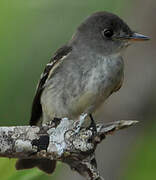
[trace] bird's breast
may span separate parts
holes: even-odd
[[[96,65],[92,69],[88,75],[88,82],[86,86],[86,89],[91,90],[97,93],[98,94],[106,94],[110,92],[108,91],[112,91],[113,88],[117,86],[118,82],[119,84],[123,76],[123,70],[124,66],[122,58],[120,56],[118,57],[99,57],[99,58]]]
[[[124,66],[123,61],[121,57],[98,57],[97,59],[96,57],[96,62],[92,64],[89,64],[92,66],[88,67],[89,71],[85,74],[83,76],[80,83],[82,88],[80,93],[80,90],[78,94],[74,100],[72,104],[72,107],[74,111],[80,113],[84,112],[91,113],[95,111],[108,97],[118,85],[119,83],[120,85],[122,78],[123,80],[123,70]]]
[[[45,114],[52,119],[52,117],[62,117],[77,118],[80,114],[85,112],[90,113],[96,110],[105,100],[111,93],[112,91],[117,85],[121,80],[123,76],[123,62],[121,57],[116,58],[96,57],[93,62],[91,62],[86,60],[84,65],[84,61],[79,63],[79,61],[77,65],[75,63],[63,64],[62,68],[63,70],[59,69],[58,74],[57,72],[50,81],[52,81],[48,85],[44,90],[41,97],[41,102],[44,115]]]

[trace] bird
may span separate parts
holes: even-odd
[[[94,13],[88,17],[79,25],[71,39],[55,53],[46,66],[42,74],[38,83],[36,93],[33,101],[31,114],[30,125],[40,125],[49,122],[55,118],[61,118],[66,117],[75,121],[83,113],[87,113],[88,117],[93,121],[93,117],[92,115],[105,101],[111,94],[119,90],[123,84],[124,74],[124,63],[122,55],[125,50],[132,42],[149,40],[149,37],[138,33],[134,31],[118,16],[112,13],[104,11]],[[56,160],[40,159],[19,159],[16,163],[16,170],[27,169],[37,167],[41,170],[49,174],[53,173],[56,166]]]

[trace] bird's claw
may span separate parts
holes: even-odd
[[[89,115],[91,122],[88,128],[86,129],[91,129],[93,133],[93,135],[96,135],[97,133],[97,129],[96,124],[91,114]]]

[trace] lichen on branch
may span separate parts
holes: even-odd
[[[81,126],[86,116],[81,116],[79,120],[75,122],[66,118],[63,118],[59,120],[57,118],[57,123],[53,121],[40,127],[36,126],[24,126],[4,127],[0,127],[0,157],[19,158],[46,158],[61,161],[68,164],[70,167],[89,180],[102,180],[97,169],[97,164],[95,156],[95,151],[98,144],[108,135],[121,129],[129,127],[137,123],[137,121],[116,121],[105,125],[101,123],[96,125],[97,131],[95,134],[92,127],[88,128]]]

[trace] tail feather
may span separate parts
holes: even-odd
[[[56,167],[56,162],[55,160],[43,159],[18,159],[16,163],[16,169],[19,170],[28,169],[36,167],[38,168],[44,172],[49,174],[53,173]]]

